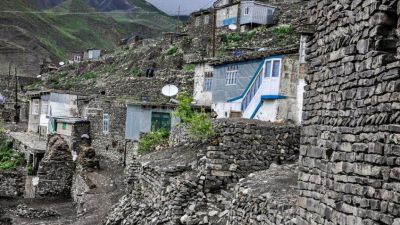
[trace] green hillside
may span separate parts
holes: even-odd
[[[142,7],[134,10],[128,13],[97,13],[82,0],[68,0],[53,8],[39,13],[23,0],[0,0],[0,9],[3,11],[14,11],[0,13],[0,34],[0,40],[19,46],[31,52],[38,47],[32,44],[32,42],[37,42],[37,44],[48,52],[48,56],[54,61],[68,59],[71,53],[83,50],[87,48],[98,48],[106,50],[113,49],[121,38],[134,34],[138,34],[145,37],[151,37],[159,34],[163,31],[172,30],[175,23],[173,19],[141,0],[132,0],[135,5]],[[13,40],[13,37],[20,37],[22,33],[28,37],[21,39]],[[63,13],[74,13],[79,12],[79,14],[65,14]],[[24,44],[25,39],[30,40]],[[5,64],[1,60],[0,64]],[[84,12],[89,14],[80,14]]]

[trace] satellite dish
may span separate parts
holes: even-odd
[[[59,64],[60,66],[64,66],[66,64],[63,62],[59,62]]]
[[[237,25],[235,24],[231,24],[227,27],[231,30],[236,30],[237,29]]]
[[[41,78],[42,76],[41,75],[37,75],[37,78]]]
[[[178,94],[178,88],[174,85],[167,85],[163,87],[162,90],[162,94],[168,97],[170,97],[174,96]]]

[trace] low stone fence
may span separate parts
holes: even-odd
[[[233,196],[236,196],[232,201],[231,207],[229,210],[228,225],[241,225],[245,224],[260,225],[294,225],[295,223],[296,212],[295,208],[297,197],[297,165],[283,165],[271,167],[270,169],[264,171],[260,171],[250,175],[241,181],[235,186]]]
[[[239,179],[244,177],[253,172],[268,169],[271,163],[282,164],[297,161],[299,152],[300,136],[300,126],[289,124],[279,124],[255,120],[237,119],[220,119],[214,121],[214,128],[217,135],[216,140],[211,141],[206,153],[207,161],[208,177],[211,182],[208,182],[208,188],[219,188],[219,186],[238,182]]]
[[[0,171],[0,197],[20,197],[24,195],[25,187],[25,175],[23,171]]]

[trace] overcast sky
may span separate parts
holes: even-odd
[[[160,9],[171,15],[176,15],[178,10],[178,6],[180,5],[181,7],[181,14],[183,14],[187,15],[194,11],[195,11],[201,8],[206,8],[210,6],[215,1],[213,0],[146,0],[151,3]]]

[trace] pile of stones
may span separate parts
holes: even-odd
[[[17,216],[22,218],[39,219],[45,218],[56,217],[60,216],[58,213],[52,210],[38,209],[29,208],[28,206],[24,204],[19,204],[14,211]]]

